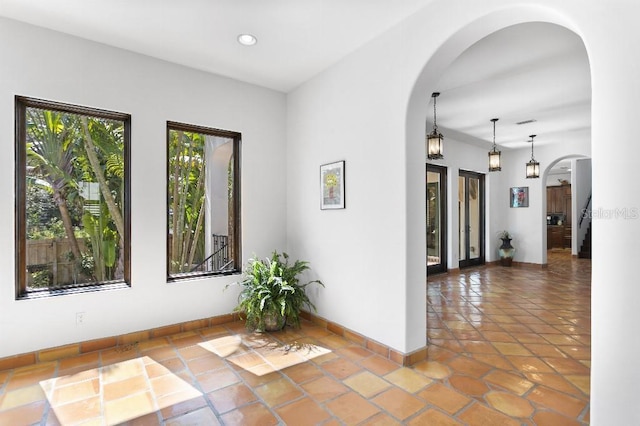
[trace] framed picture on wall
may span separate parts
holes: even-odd
[[[529,207],[528,187],[510,187],[510,207],[513,208],[525,207]]]
[[[321,209],[345,209],[345,161],[338,161],[333,163],[325,164],[320,166],[320,181],[321,203]]]

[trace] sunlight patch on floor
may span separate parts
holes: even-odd
[[[246,335],[244,339],[239,336],[226,336],[198,344],[203,348],[252,373],[258,377],[302,363],[331,352],[331,350],[303,340],[286,343],[279,342],[268,335]]]
[[[148,357],[144,356],[110,365],[83,371],[72,375],[63,376],[43,381],[40,384],[60,424],[67,425],[89,422],[101,422],[103,418],[107,424],[117,424],[153,413],[166,407],[201,396],[201,393],[161,364]]]

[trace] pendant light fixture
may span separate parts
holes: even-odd
[[[433,129],[431,133],[427,135],[427,159],[443,159],[443,135],[439,133],[437,129],[436,118],[436,98],[441,94],[438,92],[432,93],[434,110],[434,114]]]
[[[531,140],[529,141],[531,144],[531,159],[526,165],[526,178],[539,178],[539,173],[540,169],[539,162],[536,161],[534,157],[534,139],[537,135],[530,135]]]
[[[493,124],[493,145],[492,150],[488,152],[489,162],[489,169],[488,167],[489,172],[497,171],[501,171],[501,151],[496,150],[495,134],[495,130],[496,122],[500,119],[494,118],[490,120]]]

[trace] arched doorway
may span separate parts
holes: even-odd
[[[579,33],[565,17],[551,9],[523,6],[518,6],[488,13],[480,18],[456,30],[431,54],[432,45],[424,48],[428,52],[429,58],[417,75],[409,99],[406,116],[406,141],[407,193],[412,195],[407,198],[407,212],[420,212],[426,202],[424,194],[425,169],[424,165],[425,151],[424,145],[425,119],[430,113],[430,94],[439,90],[438,83],[450,65],[471,46],[488,35],[505,28],[528,22],[545,22],[558,25],[574,32]],[[413,232],[417,229],[424,229],[425,215],[409,213],[407,231],[407,282],[417,283],[426,275],[425,256],[426,239],[425,232]],[[408,286],[407,301],[408,318],[420,318],[424,308],[422,290]],[[530,209],[528,213],[532,218],[539,218],[540,234],[526,249],[540,254],[535,263],[541,263],[542,231],[542,209],[539,203],[542,191],[541,184],[535,188],[532,195],[539,201],[535,216],[531,212],[535,209]],[[408,339],[409,342],[425,341],[418,334],[422,329],[426,334],[426,323],[424,328],[420,327],[413,328]],[[502,196],[498,190],[490,191],[488,195],[488,206],[495,205]],[[515,163],[527,156],[527,150],[513,150],[511,156]],[[491,176],[493,180],[503,180],[496,188],[508,188],[510,184],[509,178]],[[491,235],[501,228],[500,223],[490,222],[486,234]],[[456,167],[447,156],[447,147],[445,144],[445,157],[443,164],[449,167]],[[439,116],[445,108],[443,94],[438,100]],[[450,220],[448,224],[449,235],[455,225]],[[508,224],[510,212],[503,213]],[[451,247],[457,247],[457,241],[449,245],[451,255]],[[495,217],[494,212],[489,211],[487,217]],[[495,252],[492,246],[488,248],[487,253]],[[514,169],[511,173],[515,176],[520,172]],[[450,255],[450,262],[454,265],[455,259]],[[487,122],[493,117],[486,116]],[[416,55],[421,49],[415,49]],[[521,162],[523,167],[527,159]],[[450,191],[455,189],[450,184]]]
[[[488,220],[487,226],[494,231],[503,223],[509,230],[513,230],[521,238],[523,257],[521,262],[540,264],[547,259],[541,249],[547,241],[542,231],[536,232],[543,219],[542,212],[546,212],[545,185],[543,181],[548,172],[548,167],[544,168],[543,179],[527,181],[524,175],[524,168],[529,156],[533,157],[533,150],[529,151],[529,146],[519,147],[514,145],[513,149],[502,158],[506,161],[502,173],[492,178],[490,184],[488,203],[497,220]],[[446,343],[435,350],[442,348],[454,353],[472,352],[487,343],[489,348],[497,348],[501,351],[502,343],[484,342],[482,337],[494,332],[480,328],[485,321],[484,312],[478,314],[477,320],[478,328],[471,324],[472,320],[467,321],[463,320],[466,307],[473,308],[471,304],[463,306],[460,310],[450,307],[440,306],[440,312],[446,312],[459,320],[446,321],[446,315],[438,315],[438,309],[428,310],[428,315],[437,325],[437,334],[429,334],[430,338],[436,339],[440,338]],[[457,128],[453,124],[449,129],[450,139],[455,139],[469,147],[456,146],[451,150],[455,158],[446,160],[450,167],[463,167],[465,162],[478,164],[476,158],[482,154],[486,157],[487,148],[483,153],[484,145],[474,148],[472,139],[460,141],[465,136],[460,133],[473,136],[473,131],[462,132],[472,126],[462,126]],[[438,288],[452,288],[451,292],[446,294],[441,292],[428,293],[430,297],[444,299],[450,294],[451,305],[455,305],[455,301],[466,296],[472,299],[483,295],[468,295],[470,288],[462,282],[470,277],[464,275],[461,270],[460,280],[455,282],[448,281],[438,278]],[[528,209],[511,209],[503,200],[509,189],[514,186],[518,187],[528,185],[528,192],[530,199],[527,204]],[[537,158],[544,164],[549,164],[566,155],[572,148],[565,146],[555,152],[548,139],[537,152]],[[438,105],[441,111],[446,109],[448,105],[444,101],[447,90],[441,87],[443,79],[433,76],[433,85],[425,92],[436,91],[441,93]],[[538,121],[544,130],[531,131],[523,130],[522,135],[518,136],[522,142],[526,141],[528,133],[551,133],[548,127],[544,128],[545,120],[540,118],[531,122]],[[485,111],[481,111],[473,100],[469,102],[476,106],[468,108],[467,114],[486,113],[484,119],[488,122],[490,118],[500,116]],[[524,353],[531,354],[525,346],[515,340],[505,345],[511,345]],[[574,298],[577,304],[588,305],[588,291],[586,296],[580,299],[570,294],[562,297]],[[482,280],[487,282],[490,277],[480,272],[475,279],[479,288],[483,285]],[[584,146],[580,148],[579,152],[589,153],[591,141],[587,138],[581,141]],[[590,107],[590,74],[587,61],[587,78],[589,83],[587,97],[587,106]],[[507,339],[512,337],[496,332],[496,339]],[[531,282],[535,282],[538,277],[544,283],[548,276],[533,276]],[[441,336],[454,336],[450,341],[458,341],[446,347],[447,337]],[[463,295],[455,292],[455,287],[458,283],[462,289]],[[506,284],[503,288],[505,295],[513,289]],[[589,402],[588,391],[582,394],[583,401]],[[488,297],[498,299],[504,296],[499,294],[489,294]],[[536,291],[535,284],[523,291]],[[588,380],[589,370],[583,371],[581,371]],[[473,359],[482,360],[481,356],[470,355]],[[450,67],[444,67],[442,72],[446,73]],[[590,110],[586,114],[590,124]],[[446,119],[440,119],[439,123],[445,123]],[[564,28],[558,27],[560,31],[568,31]],[[448,91],[452,96],[457,94],[452,91]],[[525,324],[517,324],[525,329]],[[581,44],[584,53],[586,51],[583,44]],[[468,69],[474,68],[467,63]],[[580,39],[575,34],[571,33],[575,38]],[[587,131],[590,137],[590,125]],[[553,309],[548,313],[553,316]],[[514,108],[523,106],[515,104]],[[518,126],[526,124],[519,122]],[[465,155],[472,157],[467,159]],[[443,128],[442,133],[446,134]]]
[[[444,163],[455,172],[459,170],[470,171],[487,178],[487,191],[496,195],[487,198],[486,207],[490,212],[482,223],[486,232],[486,242],[472,244],[472,253],[486,253],[488,262],[496,259],[496,233],[508,229],[520,247],[515,257],[521,263],[544,264],[545,229],[538,232],[539,214],[549,213],[544,209],[545,193],[544,176],[540,179],[525,179],[524,166],[533,155],[530,134],[536,134],[536,156],[543,171],[556,158],[569,156],[572,152],[581,155],[590,155],[591,95],[589,62],[583,41],[573,32],[555,24],[535,22],[512,25],[486,36],[469,47],[445,69],[436,84],[439,94],[439,128],[445,135],[445,148],[449,154],[442,160],[427,160],[432,165]],[[464,247],[468,226],[458,207],[458,215],[452,215],[451,228],[460,232],[449,232],[448,248]],[[496,146],[503,151],[501,171],[489,172],[487,154],[492,142],[491,121],[493,117],[498,118]],[[514,187],[528,190],[527,206],[516,211],[503,198]],[[450,250],[451,263],[463,266],[470,254],[468,250]],[[456,182],[451,182],[449,198],[455,201]],[[569,243],[572,231],[567,227]]]
[[[573,154],[560,157],[553,161],[545,168],[540,181],[546,185],[546,197],[542,197],[542,211],[545,212],[543,235],[543,243],[541,248],[543,264],[547,263],[547,251],[559,247],[570,250],[573,257],[580,256],[580,251],[584,246],[584,241],[591,226],[591,214],[590,216],[592,194],[591,175],[591,159],[585,155]],[[563,203],[558,199],[557,193],[564,194],[564,205],[558,206]],[[556,237],[560,232],[564,241],[559,244]],[[562,233],[555,227],[563,227]],[[555,241],[550,241],[551,237]]]
[[[443,92],[438,85],[450,65],[470,47],[484,38],[500,30],[529,22],[543,22],[558,26],[563,30],[577,34],[571,23],[556,12],[546,9],[522,6],[489,13],[455,32],[432,54],[417,76],[409,99],[406,118],[406,126],[407,204],[407,212],[418,212],[425,199],[420,197],[414,198],[414,194],[424,194],[424,167],[424,118],[429,116],[431,108],[429,103],[431,92]],[[508,205],[505,199],[511,186],[520,186],[528,182],[524,178],[524,166],[530,155],[529,148],[515,148],[504,153],[504,159],[510,161],[511,166],[505,166],[501,175],[490,175],[490,187],[487,201],[489,218],[487,228],[488,241],[487,252],[494,251],[496,231],[506,226],[513,227],[524,234],[531,234],[531,230],[546,227],[546,213],[541,203],[544,185],[539,181],[530,182],[529,194],[535,202],[534,206],[517,212],[503,207]],[[424,278],[425,233],[412,232],[423,227],[425,222],[424,216],[409,214],[409,223],[407,227],[408,265],[407,272],[408,282],[418,282],[421,274]],[[541,232],[533,237],[526,239],[520,249],[528,263],[542,264],[544,254],[542,250],[544,241]],[[543,145],[535,151],[540,163],[547,163],[572,150],[571,146],[563,146],[559,152]],[[449,146],[445,145],[445,158],[442,163],[453,171],[461,166],[455,162],[466,155],[461,145],[452,151],[457,155],[451,156],[446,153]],[[453,139],[458,138],[462,144],[478,142],[478,137],[465,139],[459,130],[443,128],[441,132]],[[419,313],[413,310],[420,306],[411,296],[413,290],[409,290],[407,301],[408,317],[418,317]],[[441,93],[438,102],[438,117],[442,116],[446,107],[445,94]],[[495,116],[487,110],[485,119],[489,130],[489,120]],[[526,142],[529,132],[523,132],[522,142]],[[449,247],[457,247],[457,241],[450,240]],[[455,234],[450,225],[447,231],[451,235]],[[450,218],[449,224],[456,223],[456,218]],[[450,262],[455,262],[456,258],[450,255]],[[483,156],[486,160],[487,145]],[[590,138],[586,144],[590,149]],[[475,104],[476,111],[480,108]],[[458,189],[451,187],[450,191]]]

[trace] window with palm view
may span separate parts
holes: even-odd
[[[238,133],[178,123],[170,122],[167,128],[168,149],[167,186],[168,197],[167,222],[168,226],[167,241],[167,265],[169,280],[174,279],[233,272],[239,270],[239,223],[239,149],[240,137]]]
[[[16,96],[16,218],[17,296],[58,294],[64,291],[76,289],[84,291],[89,287],[111,284],[129,283],[129,198],[128,161],[130,116],[125,114]]]

